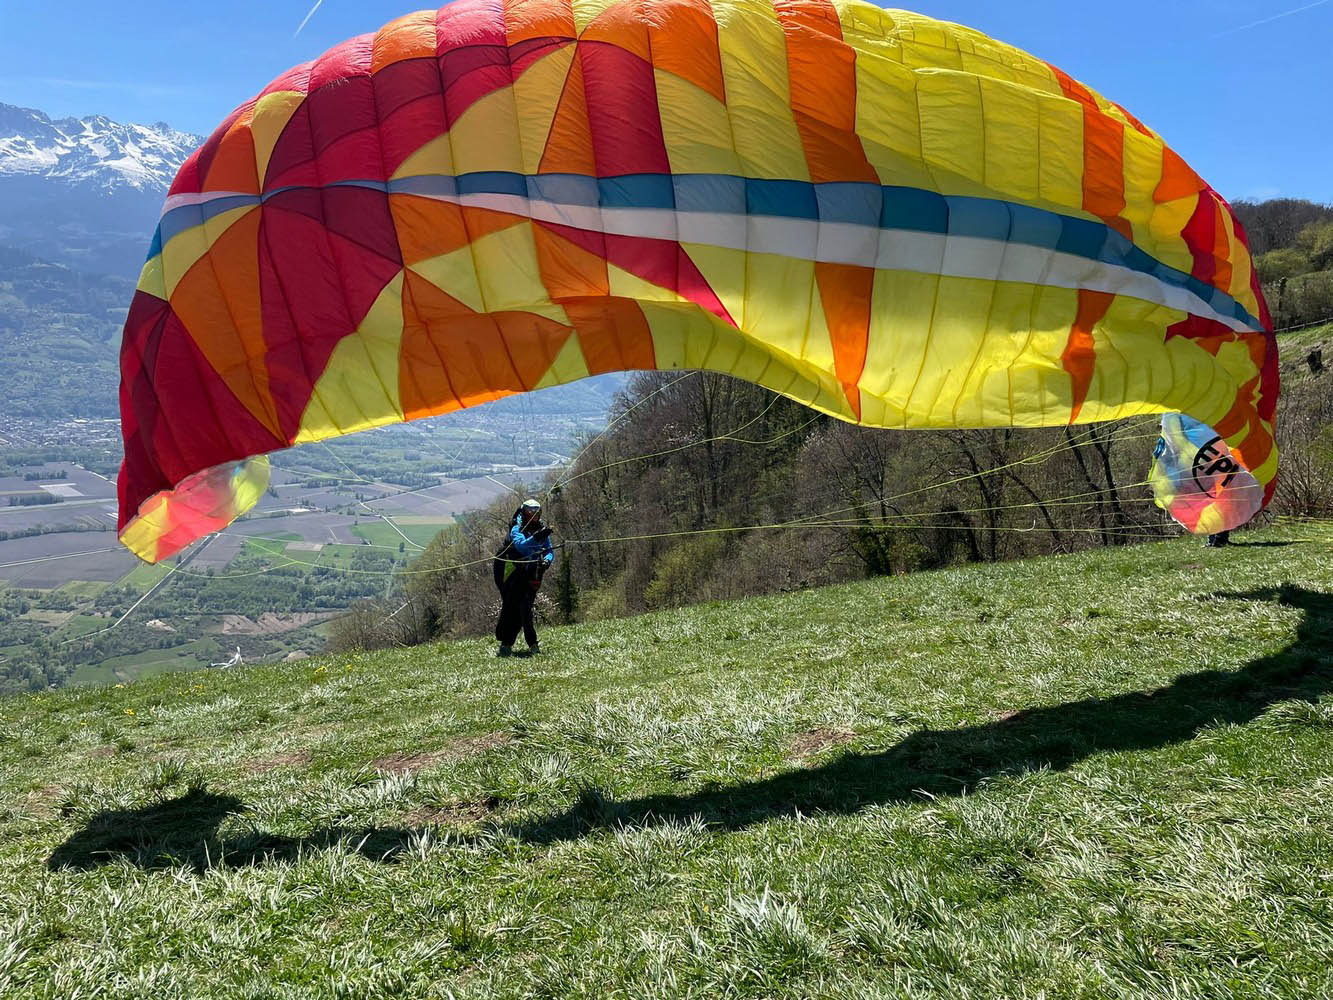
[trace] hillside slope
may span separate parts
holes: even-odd
[[[0,992],[6,996],[347,997],[1305,997],[1330,995],[1333,903],[1333,529],[1318,524],[1275,527],[1222,551],[1182,542],[924,574],[549,631],[543,659],[493,660],[489,643],[469,642],[276,666],[160,677],[133,685],[0,700]]]

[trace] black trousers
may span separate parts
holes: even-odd
[[[521,627],[528,647],[533,647],[539,643],[533,619],[533,608],[536,594],[526,573],[515,569],[501,585],[502,605],[495,631],[496,641],[505,646],[513,646]]]

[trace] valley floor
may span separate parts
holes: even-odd
[[[1185,541],[959,569],[547,631],[541,659],[494,660],[490,644],[472,641],[0,699],[0,994],[9,997],[518,997],[1309,998],[1333,993],[1333,525],[1281,524],[1216,551]]]

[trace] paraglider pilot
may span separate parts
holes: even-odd
[[[512,656],[512,648],[521,627],[531,654],[539,654],[540,648],[533,618],[533,606],[545,572],[553,562],[554,554],[550,541],[551,528],[541,522],[541,503],[531,498],[524,501],[511,520],[508,539],[497,553],[493,564],[495,583],[501,594],[502,604],[495,631],[499,644],[498,656]]]

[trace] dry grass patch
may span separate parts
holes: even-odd
[[[821,727],[798,734],[793,740],[790,751],[792,757],[803,762],[808,760],[834,747],[847,744],[855,738],[855,734],[848,730]]]
[[[430,751],[396,753],[372,761],[370,766],[376,770],[397,774],[412,774],[442,763],[478,755],[509,742],[512,738],[510,734],[502,731],[494,731],[483,734],[461,737],[450,742],[446,745]]]

